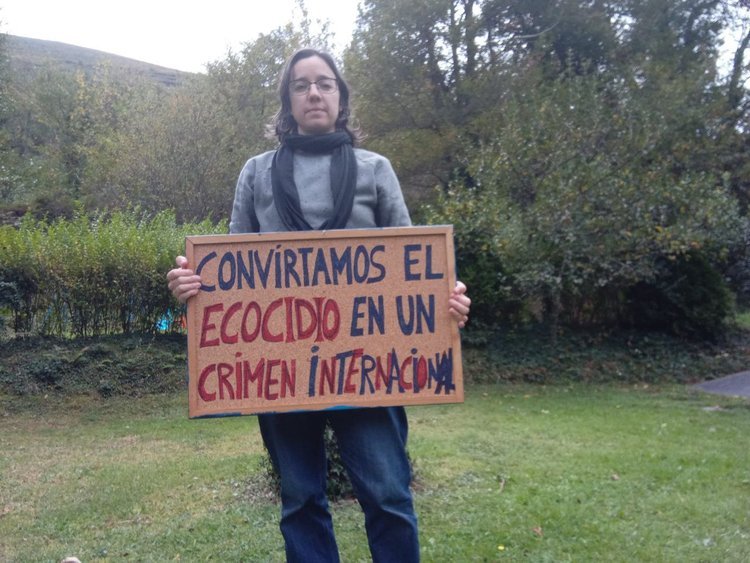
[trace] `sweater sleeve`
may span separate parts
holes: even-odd
[[[246,163],[241,171],[236,185],[234,201],[231,216],[229,228],[229,232],[233,234],[238,233],[259,232],[259,225],[255,210],[254,201],[254,189],[257,163],[255,158],[251,158]]]
[[[377,189],[377,214],[378,226],[383,227],[411,226],[412,224],[399,182],[390,162],[387,158],[381,157],[375,168],[375,178]]]

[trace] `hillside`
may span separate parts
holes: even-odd
[[[6,43],[11,72],[19,76],[30,77],[46,68],[74,71],[81,70],[88,74],[94,73],[98,66],[106,64],[110,71],[123,79],[144,78],[169,87],[178,85],[192,74],[92,49],[80,47],[58,42],[8,35]]]

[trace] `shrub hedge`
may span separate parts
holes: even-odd
[[[175,313],[176,304],[167,288],[165,274],[172,265],[175,256],[184,252],[185,235],[223,233],[228,229],[225,222],[214,224],[209,220],[178,225],[172,211],[149,215],[136,210],[94,215],[79,211],[70,219],[59,219],[49,222],[26,215],[18,228],[7,226],[0,228],[0,317],[6,316],[5,324],[17,334],[33,334],[81,337],[135,332],[150,333],[160,330],[159,319],[169,318],[173,330],[180,315]]]

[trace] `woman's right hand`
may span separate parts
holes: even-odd
[[[184,303],[191,297],[197,294],[201,287],[201,280],[200,276],[196,275],[193,270],[187,268],[188,264],[187,258],[180,256],[176,256],[176,268],[171,270],[167,274],[168,286],[173,295],[179,302]]]

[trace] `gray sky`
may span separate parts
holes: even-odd
[[[0,31],[13,35],[58,41],[100,50],[175,69],[194,72],[204,71],[204,63],[224,59],[229,48],[238,51],[242,44],[291,20],[299,12],[293,0],[77,0],[0,0]],[[356,17],[358,0],[305,0],[311,20],[330,20],[337,49],[341,50],[349,41]]]

